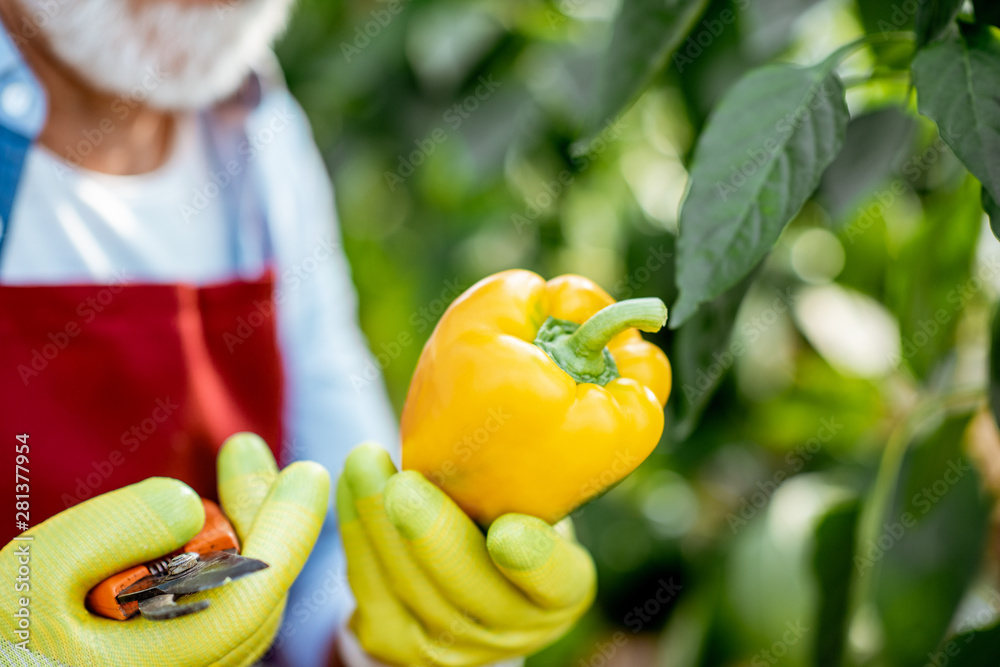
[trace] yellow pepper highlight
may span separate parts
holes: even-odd
[[[663,431],[663,410],[671,388],[671,367],[664,352],[643,339],[635,327],[654,332],[663,326],[667,311],[659,299],[637,299],[616,303],[603,289],[582,276],[564,275],[547,282],[530,271],[510,270],[485,278],[461,295],[445,312],[422,352],[408,394],[401,421],[404,469],[417,470],[447,493],[468,515],[485,526],[504,513],[524,513],[554,523],[630,474],[654,449]]]

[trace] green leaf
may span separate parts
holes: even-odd
[[[866,33],[883,33],[906,30],[912,26],[914,18],[913,3],[902,3],[898,0],[856,0],[855,4],[864,29]]]
[[[896,107],[886,107],[859,115],[851,119],[847,129],[844,145],[837,157],[823,174],[817,198],[838,223],[855,211],[877,190],[884,186],[890,175],[899,168],[903,153],[911,144],[918,122],[914,116],[905,114]]]
[[[989,376],[989,391],[991,405],[995,421],[1000,425],[1000,308],[998,308],[993,316],[992,327],[990,359]]]
[[[697,306],[718,296],[738,282],[764,258],[785,227],[816,188],[823,173],[836,156],[843,143],[849,116],[841,83],[833,70],[837,59],[831,59],[810,69],[778,64],[756,70],[736,84],[723,99],[699,139],[680,216],[678,271],[679,298],[671,312],[671,327],[676,328],[696,312]]]
[[[855,550],[856,533],[861,511],[860,501],[855,498],[836,505],[821,518],[815,530],[815,546],[812,563],[816,579],[819,597],[815,627],[823,629],[814,636],[814,667],[840,667],[846,637],[849,602],[854,566],[851,556]]]
[[[892,32],[913,30],[916,5],[916,0],[856,0],[855,5],[865,34],[878,34],[884,36]],[[894,41],[874,42],[869,45],[879,65],[894,69],[907,67],[912,59],[915,44]]]
[[[1000,624],[990,628],[965,632],[950,638],[941,645],[936,653],[927,659],[933,658],[942,666],[946,664],[950,667],[996,667],[1000,653]]]
[[[938,38],[954,20],[965,0],[922,0],[917,8],[915,29],[917,36],[917,46],[921,47]]]
[[[733,326],[741,303],[756,275],[756,270],[738,284],[711,302],[702,305],[688,323],[677,332],[670,357],[672,361],[674,374],[674,423],[671,436],[678,441],[686,439],[694,430],[705,408],[740,351],[730,349]]]
[[[911,437],[898,439],[887,448],[875,493],[869,504],[874,510],[866,516],[855,560],[860,575],[868,575],[869,593],[881,620],[884,648],[883,663],[901,667],[924,667],[928,656],[942,641],[959,603],[980,562],[988,530],[991,501],[980,491],[980,478],[961,448],[972,411],[964,411],[928,419]]]
[[[587,132],[591,135],[630,106],[650,84],[657,73],[664,69],[670,56],[679,45],[707,6],[709,0],[630,0],[623,3],[614,25],[598,88],[600,92],[593,120]]]
[[[960,23],[960,31],[923,49],[914,60],[912,68],[913,78],[918,95],[918,107],[921,112],[935,121],[944,140],[963,163],[982,184],[995,201],[1000,200],[1000,42],[989,27]]]
[[[711,633],[712,625],[718,612],[720,590],[722,586],[723,575],[720,571],[716,576],[699,582],[699,586],[681,595],[678,604],[660,638],[661,649],[659,659],[655,664],[664,667],[699,667],[705,664],[704,658]],[[720,568],[712,568],[712,575]]]
[[[965,300],[959,296],[967,287],[981,227],[982,212],[976,196],[980,188],[974,178],[967,175],[960,187],[934,190],[923,199],[924,214],[915,230],[899,248],[892,264],[893,269],[887,272],[885,302],[897,317],[900,324],[902,363],[907,364],[919,378],[928,378],[936,366],[944,361],[949,362],[955,345],[955,332]],[[948,229],[948,234],[942,234],[941,229]]]
[[[1000,206],[990,195],[984,186],[981,193],[981,204],[984,211],[989,216],[991,230],[996,238],[1000,241]]]
[[[1000,4],[993,0],[973,0],[973,4],[975,13],[975,18],[978,23],[988,24],[1000,27]]]

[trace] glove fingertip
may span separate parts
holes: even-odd
[[[525,571],[537,569],[546,563],[555,549],[559,538],[551,526],[540,519],[522,514],[508,514],[500,517],[491,524],[487,537],[487,548],[494,561],[503,568],[516,571]]]
[[[330,478],[325,468],[316,462],[300,461],[289,465],[279,474],[256,516],[243,545],[243,554],[269,563],[274,581],[282,580],[284,589],[291,584],[314,546],[322,528],[330,502]]]
[[[278,468],[270,449],[264,440],[256,434],[248,432],[240,432],[229,437],[222,446],[218,458],[218,479],[220,486],[232,480],[251,475],[277,474]]]
[[[204,507],[197,493],[188,485],[178,480],[164,477],[152,477],[121,490],[133,496],[152,511],[154,515],[160,518],[174,541],[181,543],[186,542],[199,532],[205,523]]]
[[[344,475],[353,494],[356,499],[362,499],[382,493],[389,478],[396,473],[396,469],[387,451],[377,443],[371,442],[366,442],[357,446],[349,453],[345,462]]]
[[[578,605],[581,610],[589,605],[593,598],[596,585],[596,570],[592,558],[582,547],[561,537],[555,529],[539,519],[525,515],[509,514],[498,518],[491,527],[487,540],[487,547],[493,560],[504,576],[536,603],[548,609],[564,609]]]
[[[416,471],[403,471],[390,478],[385,487],[385,510],[390,520],[406,539],[417,540],[425,536],[435,525],[445,504],[444,494]]]
[[[288,502],[299,505],[315,513],[324,515],[329,504],[330,492],[330,477],[326,468],[319,464],[311,461],[298,461],[287,466],[278,477],[272,490],[271,497],[274,501]]]

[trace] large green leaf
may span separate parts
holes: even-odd
[[[1000,658],[1000,625],[989,628],[965,632],[950,638],[939,647],[938,651],[928,658],[931,664],[948,665],[948,667],[996,667]]]
[[[939,188],[923,198],[924,214],[914,232],[900,246],[887,273],[885,303],[899,319],[901,339],[901,358],[895,361],[912,369],[919,378],[928,378],[936,366],[944,361],[951,361],[950,355],[955,346],[955,331],[965,303],[975,250],[980,234],[982,213],[978,199],[979,185],[971,176],[966,175],[964,182],[954,189]]]
[[[893,32],[910,30],[914,28],[916,0],[854,0],[865,34],[873,34],[886,35]],[[911,61],[915,46],[913,42],[891,40],[874,42],[869,46],[880,65],[892,68],[906,68]]]
[[[906,30],[912,27],[914,19],[913,0],[907,3],[896,0],[856,0],[855,4],[864,29],[866,33],[874,33]]]
[[[954,20],[965,0],[921,0],[916,13],[916,24],[915,29],[917,36],[918,46],[923,46],[939,37]]]
[[[822,629],[813,638],[815,667],[840,667],[846,638],[849,603],[854,566],[851,555],[855,552],[856,533],[861,511],[860,501],[855,497],[836,505],[821,518],[815,530],[815,545],[812,561],[819,597],[815,627]]]
[[[992,325],[989,383],[989,392],[991,405],[995,420],[1000,424],[1000,308],[998,308],[994,315]]]
[[[679,298],[672,310],[671,326],[676,328],[690,317],[701,303],[712,300],[737,283],[764,258],[780,234],[815,189],[826,167],[833,161],[843,143],[849,117],[842,84],[833,69],[837,59],[833,58],[817,66],[806,69],[782,64],[757,69],[734,86],[724,98],[698,141],[690,175],[689,188],[681,209],[678,267]]]
[[[677,332],[673,343],[671,356],[674,374],[673,405],[674,422],[671,430],[673,439],[680,441],[686,439],[697,425],[704,410],[724,377],[734,364],[742,349],[731,349],[732,332],[737,313],[745,295],[757,274],[753,272],[741,282],[709,303],[702,305],[688,324]]]
[[[867,198],[885,185],[890,176],[899,169],[903,153],[910,147],[918,122],[916,118],[892,106],[856,116],[849,122],[843,147],[839,154],[823,174],[817,198],[830,213],[836,222],[841,222],[849,215],[857,211]]]
[[[648,86],[656,74],[664,68],[670,56],[686,36],[707,5],[709,0],[630,0],[623,3],[614,25],[611,40],[601,73],[598,98],[592,123],[588,129],[591,134],[612,120],[631,105]]]
[[[914,60],[912,68],[914,82],[918,95],[918,107],[921,112],[935,121],[944,140],[963,163],[982,183],[995,201],[1000,199],[1000,40],[988,26],[959,23],[959,31],[921,51]]]
[[[1000,241],[1000,206],[990,195],[985,186],[981,193],[981,204],[984,212],[988,215],[991,229],[995,237]]]
[[[972,412],[964,411],[943,416],[930,415],[912,435],[899,439],[887,449],[873,498],[859,539],[855,562],[859,575],[867,577],[868,591],[882,622],[884,663],[900,667],[924,667],[928,656],[942,641],[959,603],[980,562],[987,532],[991,503],[980,490],[980,477],[962,449],[963,436]]]

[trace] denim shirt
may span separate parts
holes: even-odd
[[[265,226],[267,258],[251,257],[250,264],[268,261],[275,270],[277,289],[284,293],[277,311],[279,340],[286,382],[285,413],[287,458],[319,461],[337,478],[348,450],[361,441],[373,440],[385,445],[398,463],[398,433],[379,370],[357,325],[357,299],[340,241],[331,183],[304,114],[276,76],[266,77],[256,72],[249,81],[250,94],[236,96],[243,113],[233,113],[232,101],[204,112],[218,136],[210,136],[221,173],[232,160],[247,162],[240,174],[254,180],[255,205]],[[306,567],[292,588],[283,624],[274,643],[275,652],[287,666],[318,667],[323,663],[329,646],[351,604],[331,498],[331,511]],[[21,57],[6,31],[0,31],[0,227],[8,228],[25,156],[45,124],[46,94]],[[245,271],[240,259],[262,246],[254,243],[234,254],[233,276]],[[248,160],[238,144],[249,140],[267,146]],[[241,226],[244,213],[239,206],[229,206],[231,224]],[[312,256],[320,243],[333,257],[318,263]],[[283,124],[280,133],[271,129],[279,117]]]

